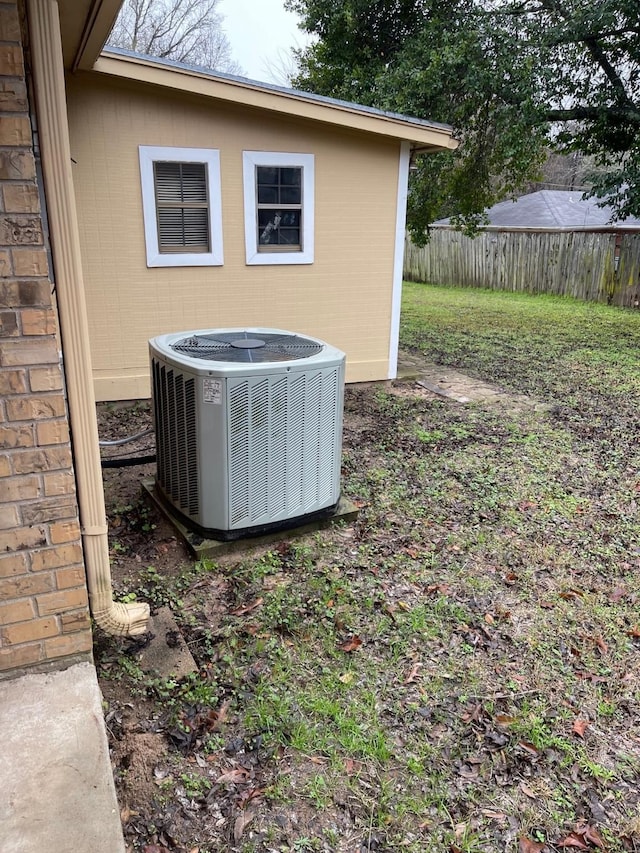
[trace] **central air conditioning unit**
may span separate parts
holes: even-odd
[[[205,537],[228,540],[298,525],[314,518],[331,515],[339,501],[345,353],[319,340],[276,329],[249,328],[196,331],[161,335],[149,341],[152,379],[157,463],[156,490],[161,498],[191,528]]]

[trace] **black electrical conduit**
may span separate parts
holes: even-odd
[[[152,463],[156,461],[156,453],[137,457],[114,457],[100,460],[102,469],[113,468],[120,468]],[[99,441],[99,447],[109,447],[120,446],[137,440],[153,433],[153,429],[148,429],[131,436],[114,440],[103,440]]]

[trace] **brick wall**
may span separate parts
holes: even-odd
[[[52,300],[35,167],[21,40],[20,17],[17,2],[0,2],[0,676],[18,670],[91,655],[91,636],[68,423],[56,334],[57,319]]]

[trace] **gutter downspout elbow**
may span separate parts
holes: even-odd
[[[149,605],[141,602],[126,604],[113,602],[106,518],[98,433],[78,224],[72,173],[61,37],[57,3],[53,0],[28,0],[27,11],[29,26],[33,82],[37,111],[38,131],[41,154],[62,341],[77,493],[91,612],[98,626],[108,633],[116,635],[137,635],[146,631],[149,614]]]

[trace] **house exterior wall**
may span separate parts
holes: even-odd
[[[283,328],[324,339],[347,352],[347,381],[386,379],[388,374],[400,143],[344,130],[330,130],[316,123],[279,118],[270,113],[116,81],[97,74],[72,75],[68,81],[69,122],[97,398],[103,400],[149,397],[147,339],[162,333],[202,328],[260,326]],[[140,145],[219,149],[225,265],[216,267],[146,268],[138,149]],[[244,150],[315,154],[315,259],[311,265],[248,266],[245,261],[242,156]]]
[[[0,3],[0,449],[0,604],[0,678],[30,667],[41,667],[91,657],[91,634],[67,413],[57,339],[57,317],[53,303],[38,190],[25,77],[19,7],[15,2]]]

